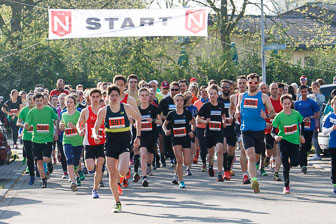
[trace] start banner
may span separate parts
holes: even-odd
[[[203,9],[128,9],[108,9],[99,10],[65,9],[49,9],[49,39],[85,38],[104,37],[128,37],[151,36],[207,36],[208,12],[205,8]]]

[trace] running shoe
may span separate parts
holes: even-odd
[[[119,195],[122,195],[123,193],[120,183],[118,183],[118,191]]]
[[[266,157],[264,162],[264,166],[267,167],[269,166],[270,162],[270,157]]]
[[[122,187],[124,188],[128,187],[129,183],[128,185],[128,181],[125,177],[124,180],[122,183]]]
[[[224,174],[224,179],[226,180],[230,180],[231,178],[231,171],[225,171]]]
[[[246,173],[243,177],[243,184],[250,184],[251,182],[247,174]]]
[[[131,168],[129,168],[129,170],[125,177],[126,177],[127,180],[130,179],[131,175]]]
[[[42,179],[41,186],[41,188],[46,188],[47,186],[47,178],[43,178],[45,179]]]
[[[77,186],[81,186],[81,181],[79,176],[78,178],[77,176],[76,181]]]
[[[335,195],[336,193],[336,184],[333,185],[333,191]]]
[[[138,173],[134,173],[133,178],[133,182],[138,182],[140,179],[140,177]]]
[[[164,159],[162,162],[161,160],[162,166],[162,167],[166,167],[166,161]]]
[[[79,170],[78,173],[80,177],[80,180],[84,180],[85,178],[85,176],[82,170]]]
[[[172,181],[173,184],[178,184],[178,180],[176,179],[178,179],[176,175],[174,175]]]
[[[198,157],[195,156],[193,159],[193,164],[197,164],[198,162]]]
[[[30,176],[29,182],[28,183],[29,185],[33,185],[35,181],[35,177],[34,176]]]
[[[99,196],[98,192],[94,189],[92,191],[92,198],[95,199],[99,198]]]
[[[14,147],[16,149],[18,149],[18,147],[16,143]]]
[[[77,191],[77,184],[73,182],[70,184],[70,187],[73,192]]]
[[[214,177],[214,173],[215,175],[214,171],[213,166],[209,166],[208,173],[210,177]]]
[[[283,190],[283,194],[290,194],[290,187],[288,186],[286,187],[284,187]]]
[[[205,172],[206,170],[206,164],[203,164],[201,170],[201,172]]]
[[[122,209],[121,203],[119,202],[117,202],[114,207],[113,212],[116,213],[120,213]]]
[[[170,164],[171,162],[170,167],[171,168],[173,168],[175,165],[174,160],[170,160]]]
[[[129,164],[132,165],[134,165],[134,160],[132,159],[131,158]]]
[[[184,181],[180,181],[179,188],[185,188],[185,186]]]
[[[188,176],[192,176],[192,174],[190,170],[191,169],[186,169],[185,175]]]
[[[307,167],[305,166],[304,165],[301,169],[302,173],[305,174],[307,173]]]
[[[147,178],[144,178],[142,182],[142,186],[144,187],[148,187],[149,184]]]
[[[68,179],[69,177],[67,173],[68,172],[64,172],[62,176],[62,179]]]
[[[281,178],[280,178],[278,173],[276,171],[274,174],[274,181],[282,181]]]
[[[104,184],[102,180],[101,181],[99,185],[99,188],[103,188],[104,186]]]
[[[235,176],[235,173],[233,169],[230,170],[231,176]]]
[[[268,176],[268,174],[263,167],[262,169],[261,167],[260,172],[262,176]]]
[[[224,179],[221,172],[218,172],[217,177],[217,182],[224,182]]]
[[[25,173],[26,174],[30,173],[29,172],[29,168],[27,166]]]
[[[255,193],[259,193],[260,191],[259,184],[257,180],[253,180],[255,181],[252,181],[252,188],[254,192]]]
[[[321,157],[316,155],[315,155],[309,159],[309,161],[320,160],[321,160]]]

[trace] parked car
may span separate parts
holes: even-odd
[[[324,155],[330,155],[329,148],[329,133],[328,135],[324,135],[321,131],[319,134],[318,132],[318,142],[321,149]],[[326,101],[324,105],[323,110],[327,104],[328,101],[331,96],[331,93],[333,89],[336,89],[336,84],[329,84],[327,85],[322,85],[320,89],[320,91],[325,97]],[[321,117],[320,122],[321,120],[321,128],[323,125],[324,117],[327,115],[323,114]]]
[[[0,113],[0,165],[10,164],[11,163],[10,160],[12,156],[12,153],[11,148],[8,144],[7,139],[7,129],[8,123],[6,119],[3,115],[3,113]]]

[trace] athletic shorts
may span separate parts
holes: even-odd
[[[105,156],[107,157],[111,157],[117,159],[118,159],[121,154],[126,152],[130,152],[130,150],[131,144],[130,144],[132,136],[130,132],[128,131],[126,132],[118,132],[116,133],[106,132],[106,140],[104,148],[105,150]]]
[[[265,137],[266,149],[268,150],[273,149],[275,140],[271,135],[272,134],[266,134]]]
[[[104,144],[99,144],[101,145],[86,145],[84,146],[85,154],[85,159],[96,159],[100,157],[101,157],[105,158],[104,151]]]
[[[232,126],[226,126],[228,127],[224,128],[224,136],[226,139],[226,143],[230,146],[236,146],[237,140],[236,134],[234,128],[234,126],[230,125]]]
[[[32,146],[34,158],[36,160],[43,160],[43,157],[47,157],[50,158],[52,153],[52,142],[42,143],[35,143],[33,142]]]
[[[223,145],[223,132],[221,131],[219,132],[217,133],[219,134],[208,136],[206,136],[206,144],[208,149],[213,147],[217,145],[215,144],[222,143]]]
[[[177,145],[181,145],[183,149],[184,148],[191,148],[191,140],[189,135],[188,135],[184,137],[172,137],[172,142],[173,146]]]
[[[249,148],[254,147],[255,149],[255,153],[260,155],[265,147],[264,136],[264,130],[261,131],[242,131],[242,137],[244,148],[245,150]]]
[[[150,153],[154,153],[154,150],[157,144],[157,138],[155,133],[155,136],[149,135],[141,135],[140,144],[140,148],[143,147],[147,148],[147,151]]]

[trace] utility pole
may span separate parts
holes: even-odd
[[[262,61],[262,81],[266,83],[266,72],[265,55],[265,48],[264,50],[265,44],[265,40],[264,25],[264,21],[263,4],[263,0],[261,0],[261,45]]]

